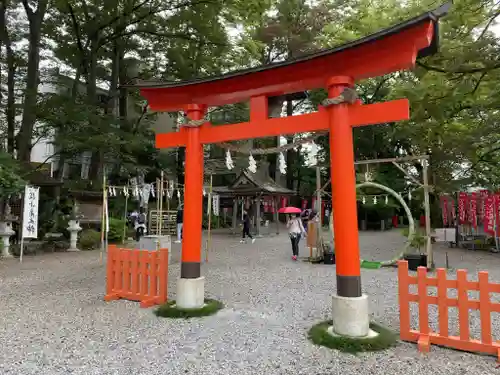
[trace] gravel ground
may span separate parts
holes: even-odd
[[[214,250],[210,255],[209,263],[203,266],[207,295],[221,299],[227,307],[215,316],[186,321],[159,319],[154,316],[151,309],[140,309],[136,303],[124,301],[104,303],[105,269],[99,265],[98,252],[51,254],[27,258],[21,266],[14,260],[0,260],[0,313],[2,317],[0,340],[3,346],[0,361],[0,374],[47,374],[169,374],[217,375],[301,374],[316,375],[339,374],[347,370],[358,375],[418,374],[422,375],[461,374],[483,375],[500,373],[495,364],[495,359],[433,347],[429,355],[421,356],[414,345],[404,343],[386,352],[352,356],[312,345],[306,338],[308,330],[314,323],[329,318],[332,292],[335,287],[335,266],[315,265],[289,260],[289,242],[285,236],[260,239],[254,244],[240,245],[235,237],[215,235],[213,240]],[[395,269],[379,270],[363,270],[363,288],[371,297],[371,307],[374,319],[393,328],[398,329],[397,284]],[[451,266],[455,268],[469,268],[472,275],[477,269],[490,271],[491,279],[500,281],[500,256],[436,247],[437,265],[443,264],[444,252],[449,252]],[[398,231],[384,233],[364,232],[360,236],[363,257],[367,259],[387,259],[402,245],[403,239]],[[171,269],[170,297],[172,298],[179,269],[179,262],[173,262]],[[500,319],[493,319],[494,331],[500,332]],[[173,259],[179,261],[179,246],[175,245]],[[478,323],[472,322],[471,331],[477,335]]]

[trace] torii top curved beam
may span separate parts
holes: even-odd
[[[438,45],[438,20],[447,13],[452,4],[446,3],[438,8],[396,25],[355,41],[298,58],[249,69],[242,70],[218,76],[185,81],[161,83],[155,82],[138,82],[133,85],[123,86],[139,88],[142,96],[148,100],[151,109],[157,111],[172,111],[185,110],[187,105],[194,104],[205,106],[216,106],[244,101],[257,96],[278,96],[323,87],[331,75],[352,77],[355,81],[413,67],[417,57],[423,57],[436,52]]]

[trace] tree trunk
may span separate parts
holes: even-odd
[[[118,48],[118,66],[119,70],[118,77],[120,86],[125,85],[129,80],[126,68],[124,61],[125,61],[125,54],[123,48]],[[119,97],[118,101],[119,111],[119,117],[124,120],[128,120],[128,106],[127,93],[127,89],[123,88],[119,88]]]
[[[88,57],[89,64],[86,78],[87,94],[87,102],[89,106],[94,107],[96,111],[98,111],[97,88],[97,52],[94,46],[97,46],[97,42],[91,42],[91,47],[90,54]],[[103,158],[102,152],[93,152],[91,158],[89,170],[89,180],[99,183],[100,182],[99,173],[101,169]]]
[[[7,152],[13,156],[15,147],[15,80],[16,68],[14,52],[12,48],[12,43],[7,28],[6,12],[7,8],[7,1],[3,0],[0,4],[0,39],[6,50],[7,70],[7,101],[5,111],[7,126]]]
[[[18,159],[22,161],[29,162],[31,158],[32,139],[34,126],[36,121],[36,110],[39,79],[40,45],[42,24],[48,5],[48,0],[39,0],[37,9],[34,12],[26,0],[22,1],[29,23],[29,34],[28,38],[29,42],[27,68],[27,74],[23,110],[23,116],[18,138]]]

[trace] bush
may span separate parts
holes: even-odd
[[[84,250],[90,250],[95,249],[99,247],[101,242],[101,235],[98,231],[91,229],[86,229],[81,232],[81,233],[79,237],[79,244],[81,249]]]
[[[123,233],[125,224],[125,220],[121,219],[111,218],[109,220],[109,224],[108,241],[111,242],[120,242],[121,244],[123,237]]]

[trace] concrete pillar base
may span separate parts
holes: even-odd
[[[364,294],[360,297],[343,297],[336,295],[333,296],[333,323],[331,331],[336,333],[337,335],[358,338],[367,337],[370,332],[369,307],[368,296]]]
[[[355,337],[355,339],[359,339],[359,340],[375,338],[375,337],[379,336],[379,333],[371,329],[369,329],[368,333],[366,336],[360,337]],[[336,337],[347,337],[342,335],[342,336],[338,334],[333,330],[333,326],[329,326],[331,327],[328,327],[327,332],[330,335]]]
[[[204,283],[205,279],[203,276],[198,278],[192,279],[180,278],[178,281],[177,286],[176,307],[183,309],[196,309],[204,307]]]

